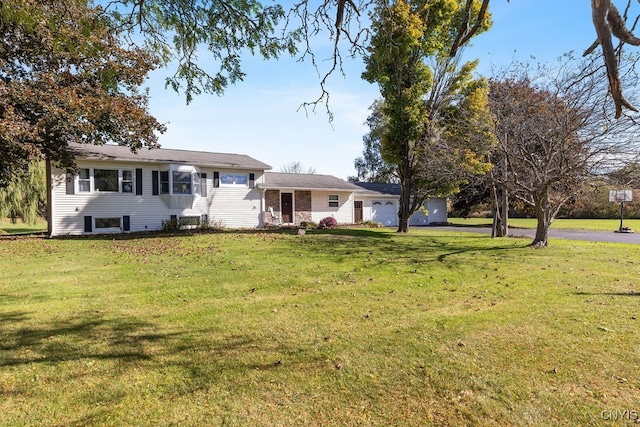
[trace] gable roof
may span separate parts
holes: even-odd
[[[246,155],[225,153],[217,153],[201,151],[195,151],[172,149],[158,149],[140,148],[135,154],[129,147],[109,144],[101,145],[69,143],[69,150],[77,157],[89,159],[162,163],[185,164],[200,166],[257,170],[270,170],[271,166]]]
[[[265,172],[264,177],[265,182],[256,184],[259,188],[272,189],[329,190],[348,191],[352,192],[360,190],[358,186],[331,175],[311,174],[295,174],[287,173]]]

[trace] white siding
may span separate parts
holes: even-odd
[[[396,212],[396,218],[394,223],[386,225],[393,226],[397,226],[397,208],[398,198],[395,196],[386,196],[382,195],[374,198],[363,198],[359,195],[358,199],[362,199],[363,203],[363,221],[371,220],[375,220],[373,217],[373,200],[382,201],[393,201],[395,205],[394,207]]]
[[[425,203],[428,212],[428,216],[425,216],[423,212],[419,211],[414,213],[410,218],[410,226],[426,225],[434,223],[442,223],[447,222],[447,203],[446,198],[430,198]],[[358,196],[358,200],[363,200],[363,220],[373,220],[372,215],[372,204],[374,200],[389,200],[393,199],[396,204],[396,211],[399,200],[398,196],[377,197],[369,196],[365,198],[361,196]],[[397,225],[397,215],[396,218],[396,222],[388,225]]]
[[[213,170],[207,170],[207,179],[211,188],[208,188],[208,196],[206,202],[207,206],[198,205],[207,212],[211,221],[220,221],[225,227],[234,228],[254,228],[262,226],[261,203],[262,194],[260,190],[256,188],[251,189],[244,187],[229,187],[221,186],[217,188],[213,188]],[[254,171],[256,184],[263,180],[263,174]],[[221,173],[235,171],[215,170]]]
[[[428,225],[434,223],[442,223],[447,222],[447,205],[446,198],[429,198],[424,204],[429,215],[424,215],[424,213],[420,211],[416,212],[410,217],[410,226],[419,226]]]
[[[66,172],[60,169],[52,168],[53,179],[52,200],[52,235],[77,234],[84,234],[84,216],[101,217],[121,217],[126,215],[130,216],[130,231],[156,230],[162,228],[162,221],[169,218],[166,206],[158,196],[152,196],[152,180],[151,169],[146,165],[123,163],[88,162],[78,161],[78,166],[82,168],[131,169],[142,168],[143,174],[143,196],[135,196],[135,184],[133,193],[83,193],[76,190],[75,194],[66,195]]]
[[[166,170],[168,165],[122,162],[87,161],[77,160],[78,168],[133,169],[141,168],[143,177],[143,196],[135,195],[135,181],[133,193],[83,193],[76,190],[74,194],[66,194],[66,174],[64,170],[52,168],[52,215],[51,234],[55,236],[68,234],[77,235],[84,233],[84,216],[97,218],[130,216],[130,231],[160,230],[164,221],[170,219],[171,215],[186,216],[207,214],[209,218],[231,228],[254,228],[262,225],[260,212],[261,192],[257,189],[225,187],[213,188],[213,169],[197,169],[207,174],[207,197],[195,196],[180,196],[187,200],[193,200],[192,207],[170,208],[165,201],[170,200],[172,196],[163,196],[153,195],[152,182],[152,170]],[[263,171],[251,171],[255,176],[256,183],[263,179]],[[94,228],[93,232],[101,231]]]
[[[446,198],[432,198],[427,201],[427,206],[429,214],[428,221],[429,224],[434,223],[443,223],[447,222],[448,218],[447,213],[447,202]]]
[[[353,193],[349,192],[331,191],[312,191],[312,198],[311,202],[312,208],[312,221],[317,223],[325,217],[332,216],[336,219],[339,224],[352,224],[354,220]],[[338,207],[329,207],[329,195],[339,195]]]

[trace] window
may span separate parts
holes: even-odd
[[[339,196],[337,195],[330,195],[328,196],[329,202],[329,207],[339,207]]]
[[[161,171],[160,174],[160,194],[169,194],[169,190],[170,186],[169,185],[169,172],[167,171]]]
[[[119,187],[118,182],[118,169],[94,169],[94,190],[102,192],[118,192]]]
[[[98,229],[110,229],[115,228],[120,229],[121,223],[121,218],[117,217],[113,218],[95,218],[95,228]]]
[[[192,194],[192,189],[191,172],[172,171],[172,179],[173,183],[172,190],[173,188],[172,194]]]
[[[194,195],[207,196],[207,173],[197,173],[195,167],[171,165],[169,170],[159,171],[152,171],[152,182],[154,195]]]
[[[223,186],[241,186],[248,187],[248,176],[249,175],[245,174],[220,173],[220,184]]]
[[[84,168],[79,171],[77,182],[77,192],[94,192],[133,193],[134,189],[134,171],[131,169],[110,169]],[[137,182],[141,186],[142,182],[141,175],[142,170],[140,168],[140,177]]]
[[[90,169],[86,168],[88,169],[80,169],[80,172],[78,178],[78,191],[81,192],[90,192],[91,188]]]
[[[181,226],[199,226],[201,222],[201,217],[199,216],[182,216],[178,218],[179,224]]]
[[[197,194],[203,197],[207,197],[207,174],[205,173],[197,173],[194,178],[195,178],[195,184],[194,182],[195,190],[195,194]]]
[[[132,193],[133,191],[133,171],[131,170],[122,170],[122,192],[125,193]]]

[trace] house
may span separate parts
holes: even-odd
[[[47,168],[49,235],[54,236],[129,232],[159,230],[172,221],[182,227],[197,227],[206,223],[213,223],[231,228],[261,228],[271,224],[299,224],[304,221],[318,222],[328,216],[334,216],[339,223],[348,224],[366,220],[374,220],[390,226],[397,225],[397,208],[399,189],[349,183],[334,176],[314,174],[290,174],[270,172],[271,166],[245,155],[169,149],[141,149],[134,153],[127,147],[112,145],[69,144],[70,149],[76,157],[78,174],[49,164]],[[446,202],[443,209],[439,204],[435,209],[429,204],[429,218],[416,219],[412,224],[446,221]]]
[[[399,226],[398,214],[400,191],[401,189],[399,184],[387,183],[355,183],[362,189],[356,194],[355,201],[357,207],[360,201],[362,212],[362,220],[370,220],[384,224],[386,226]],[[425,210],[419,210],[410,217],[409,226],[420,226],[432,224],[447,223],[447,203],[446,198],[440,197],[431,197],[426,200],[423,206]]]
[[[361,188],[334,176],[314,174],[294,174],[266,172],[263,181],[257,184],[258,188],[264,191],[264,201],[267,208],[266,221],[273,220],[268,212],[273,211],[278,219],[282,223],[298,224],[304,221],[318,222],[325,217],[332,216],[340,223],[350,224],[356,222],[354,215],[354,194]]]
[[[75,174],[48,164],[48,212],[49,232],[50,236],[135,231],[160,230],[166,221],[173,220],[186,225],[197,226],[206,221],[213,221],[234,228],[263,227],[262,191],[255,186],[264,180],[264,173],[271,166],[245,155],[166,149],[141,149],[134,153],[127,147],[111,145],[69,144],[80,172]]]

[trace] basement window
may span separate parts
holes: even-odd
[[[115,217],[113,218],[95,218],[95,229],[116,229],[120,230],[121,226],[121,217]]]

